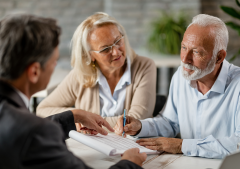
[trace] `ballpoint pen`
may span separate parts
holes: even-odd
[[[126,121],[126,109],[124,109],[123,124],[123,128],[124,128]],[[125,132],[123,130],[122,137],[124,137]]]

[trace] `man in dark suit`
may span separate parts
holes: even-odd
[[[19,168],[42,168],[46,169],[51,168],[66,168],[70,169],[77,168],[89,168],[79,159],[69,152],[65,144],[65,139],[68,138],[68,132],[71,130],[76,130],[75,123],[81,123],[89,129],[93,129],[96,133],[100,133],[106,135],[108,132],[101,128],[102,125],[113,131],[109,124],[102,118],[96,114],[81,112],[76,113],[71,111],[67,111],[56,115],[51,116],[47,119],[43,119],[35,116],[28,111],[29,98],[36,92],[46,88],[57,61],[58,57],[58,48],[60,29],[56,24],[55,20],[47,18],[38,17],[30,15],[21,15],[9,15],[0,21],[0,169]],[[139,168],[146,159],[146,154],[140,154],[138,149],[130,149],[123,154],[122,160],[110,168]]]

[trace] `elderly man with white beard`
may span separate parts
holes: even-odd
[[[125,134],[134,135],[141,137],[154,137],[158,136],[158,138],[153,138],[141,139],[136,141],[141,145],[154,150],[162,150],[171,153],[182,153],[187,156],[197,156],[209,158],[221,158],[237,150],[238,144],[240,141],[240,68],[231,64],[225,60],[228,41],[228,31],[224,22],[218,18],[204,14],[200,14],[193,18],[192,22],[188,27],[184,35],[181,45],[181,65],[173,76],[170,87],[169,94],[164,110],[157,117],[140,120],[134,119],[133,117],[127,116],[126,124],[123,128],[123,119],[119,118],[117,125],[115,127],[115,132],[120,135],[125,131]],[[179,132],[182,139],[174,138]]]

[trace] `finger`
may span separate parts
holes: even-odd
[[[108,133],[108,132],[99,126],[97,125],[94,126],[96,127],[92,128],[97,131],[99,133],[103,135],[107,135]]]
[[[126,116],[126,124],[132,123],[131,122],[131,117],[130,116]]]
[[[116,134],[120,136],[122,135],[121,131],[120,133],[116,126],[114,127],[115,133]]]
[[[106,120],[102,119],[103,120],[101,125],[105,126],[109,131],[114,132],[114,130]],[[100,127],[101,127],[101,126],[100,125]]]
[[[128,150],[132,151],[134,153],[139,153],[140,151],[140,149],[138,148],[132,148]]]
[[[146,146],[146,148],[153,150],[163,151],[162,147],[160,146]]]
[[[138,129],[134,123],[135,122],[131,122],[131,123],[125,125],[124,130],[126,132],[133,131],[137,132],[135,131],[138,131]]]
[[[118,118],[117,123],[115,126],[115,128],[117,131],[116,132],[120,134],[124,133],[123,132],[123,116],[122,116]]]
[[[156,143],[154,142],[139,142],[138,144],[142,146],[156,146]]]
[[[130,123],[131,124],[126,124],[123,129],[125,132],[129,132],[133,130],[132,124]]]
[[[76,129],[76,131],[80,131],[80,124],[79,123],[75,123]]]
[[[140,153],[142,161],[144,162],[146,160],[147,156],[147,154],[145,153]]]
[[[97,135],[98,133],[98,132],[94,130],[92,131],[91,132],[92,135]]]
[[[156,140],[152,138],[147,138],[145,139],[140,139],[136,141],[137,143],[144,142],[152,142]]]

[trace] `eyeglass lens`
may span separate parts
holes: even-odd
[[[123,37],[120,38],[120,39],[116,41],[113,45],[105,48],[98,53],[101,53],[102,55],[106,55],[113,52],[112,51],[113,46],[117,48],[118,48],[122,45],[122,41],[121,41]]]

